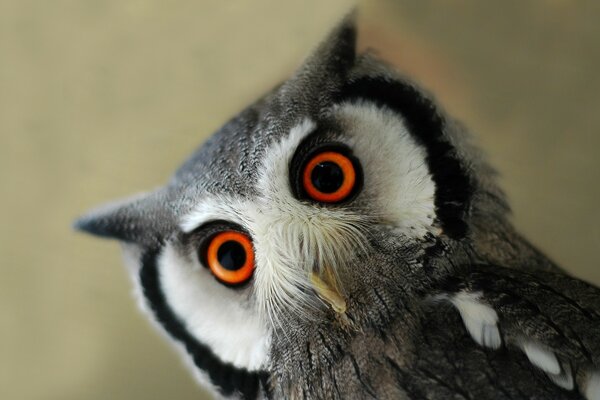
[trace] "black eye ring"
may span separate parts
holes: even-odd
[[[339,204],[346,203],[355,198],[362,188],[363,182],[363,175],[361,165],[357,158],[353,156],[351,149],[345,144],[330,142],[317,145],[307,150],[301,143],[290,164],[290,183],[295,196],[300,199],[326,204]]]
[[[251,236],[239,225],[226,221],[219,220],[208,222],[197,228],[186,239],[186,246],[196,254],[202,266],[209,270],[215,279],[223,285],[234,288],[241,288],[251,281],[255,267],[254,260],[254,250]]]
[[[247,234],[237,231],[227,230],[218,233],[211,238],[205,256],[208,267],[217,279],[227,285],[239,285],[245,283],[250,280],[254,271],[254,251],[251,239]]]

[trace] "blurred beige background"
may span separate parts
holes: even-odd
[[[279,0],[230,1],[0,0],[0,182],[2,189],[0,244],[0,399],[198,399],[203,397],[177,356],[141,316],[131,298],[128,278],[121,264],[118,244],[76,234],[70,230],[71,219],[93,205],[162,184],[185,156],[224,121],[292,71],[352,2],[344,0],[283,2]],[[600,118],[600,8],[568,0],[483,2],[472,0],[446,2],[384,0],[364,2],[361,23],[363,45],[373,47],[432,90],[444,106],[468,125],[502,174],[502,182],[513,204],[516,225],[536,244],[575,275],[598,284],[600,280],[599,144]]]

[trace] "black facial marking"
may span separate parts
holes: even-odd
[[[341,187],[344,181],[344,174],[340,166],[333,162],[326,161],[315,166],[311,174],[311,179],[314,186],[323,193],[333,193]]]
[[[217,252],[217,257],[219,262],[223,268],[231,271],[235,271],[241,268],[245,264],[246,260],[246,253],[242,245],[235,241],[227,241],[220,246]]]
[[[151,309],[157,320],[174,339],[182,343],[197,367],[207,374],[212,384],[216,386],[224,396],[230,396],[236,393],[244,399],[256,399],[262,390],[268,391],[268,373],[264,371],[250,371],[236,367],[219,359],[209,347],[195,339],[187,330],[185,326],[168,305],[161,287],[156,263],[159,253],[157,249],[149,249],[142,257],[142,267],[140,271],[140,277],[143,293],[147,300]]]
[[[445,234],[454,239],[460,239],[466,236],[468,228],[465,220],[470,206],[470,201],[474,190],[472,181],[464,167],[455,153],[455,149],[443,134],[446,122],[437,109],[433,102],[420,93],[416,88],[408,84],[383,78],[363,78],[350,83],[339,94],[339,101],[358,99],[368,100],[380,106],[388,107],[402,115],[411,134],[426,149],[427,155],[426,160],[434,182],[436,186],[435,203],[438,218]]]

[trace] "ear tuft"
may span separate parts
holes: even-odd
[[[357,13],[355,9],[346,16],[330,34],[322,46],[327,47],[331,47],[330,54],[332,58],[339,65],[350,67],[354,64],[356,56],[357,32],[356,19],[357,21]]]
[[[281,106],[285,108],[302,109],[305,114],[317,114],[328,108],[335,100],[341,89],[347,81],[349,71],[354,67],[356,58],[356,12],[353,11],[345,17],[315,49],[291,78],[283,84],[279,90],[280,96],[276,101],[288,101],[292,104]]]
[[[357,13],[354,9],[337,25],[311,55],[306,61],[303,69],[312,69],[319,65],[329,73],[344,73],[354,65],[356,54],[356,50],[357,30],[356,25]]]
[[[73,225],[75,229],[101,237],[116,239],[127,242],[145,245],[158,245],[174,227],[173,217],[166,211],[164,195],[160,190],[146,194],[142,194],[120,201],[108,204],[92,211],[76,220]]]

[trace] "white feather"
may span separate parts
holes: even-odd
[[[588,374],[586,386],[585,391],[585,395],[587,400],[600,400],[600,372],[596,371]]]
[[[462,291],[450,298],[445,296],[436,298],[435,300],[450,300],[453,305],[457,308],[467,329],[473,338],[478,344],[495,349],[499,348],[501,344],[501,337],[497,326],[498,322],[498,315],[491,307],[481,302],[482,294]],[[544,371],[555,384],[567,390],[572,390],[574,387],[574,379],[569,365],[565,364],[562,369],[560,364],[555,354],[538,343],[533,341],[522,341],[521,347],[532,364]]]
[[[468,331],[473,338],[479,345],[495,349],[499,348],[501,344],[501,337],[497,326],[498,318],[497,312],[489,306],[481,302],[481,293],[473,293],[462,291],[450,299],[451,303],[457,308]]]
[[[154,317],[147,300],[143,294],[141,284],[139,277],[141,249],[137,245],[123,243],[122,247],[123,251],[123,257],[127,268],[131,275],[134,285],[133,293],[142,312],[150,317],[149,319],[155,328],[166,340],[170,341],[183,360],[186,366],[193,374],[198,383],[207,389],[212,391],[215,396],[219,396],[219,391],[212,383],[207,374],[200,369],[196,367],[192,358],[182,343],[173,340],[166,332],[163,327]]]
[[[379,217],[395,227],[398,232],[408,237],[419,238],[429,232],[437,234],[438,232],[433,223],[436,215],[434,202],[435,186],[426,161],[427,154],[426,149],[418,145],[406,126],[401,115],[387,108],[377,106],[367,101],[360,101],[351,103],[345,103],[336,107],[333,113],[340,121],[344,129],[343,135],[348,137],[346,142],[354,151],[360,160],[365,177],[364,196],[369,199],[372,209],[377,211]]]
[[[158,268],[162,290],[170,306],[179,318],[184,322],[188,331],[201,342],[209,346],[222,361],[251,370],[259,370],[266,362],[270,335],[266,327],[262,324],[252,304],[244,299],[249,294],[242,291],[235,291],[216,282],[208,270],[200,265],[196,258],[182,257],[174,247],[167,243],[158,260]]]
[[[553,375],[557,375],[561,373],[561,368],[557,358],[553,352],[545,348],[537,342],[531,341],[524,341],[521,345],[523,350],[530,361],[533,364],[547,373]]]
[[[563,364],[563,370],[558,374],[553,374],[547,373],[548,376],[556,385],[561,387],[566,390],[572,390],[574,387],[574,380],[571,368],[568,364]]]

